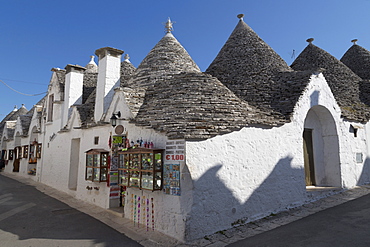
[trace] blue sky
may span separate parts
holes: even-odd
[[[136,67],[165,33],[163,24],[169,16],[175,23],[173,34],[185,48],[203,72],[216,56],[238,22],[236,15],[240,13],[245,14],[244,21],[290,65],[293,61],[293,49],[296,57],[305,47],[307,38],[315,37],[314,44],[320,47],[339,59],[352,44],[350,40],[357,38],[360,45],[370,50],[370,0],[312,0],[308,1],[296,0],[178,0],[171,1],[159,0],[112,0],[100,1],[96,0],[84,1],[11,0],[11,1],[0,0],[0,79],[16,90],[26,94],[35,94],[46,92],[51,75],[51,68],[56,67],[63,68],[68,64],[86,65],[96,49],[108,46],[123,50],[130,55],[131,61]],[[42,96],[26,96],[16,93],[0,83],[0,120],[16,106],[24,104],[29,110]]]

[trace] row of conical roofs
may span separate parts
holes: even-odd
[[[147,126],[166,133],[171,138],[205,139],[218,134],[228,133],[246,126],[256,125],[273,126],[281,125],[290,121],[295,106],[313,73],[321,69],[342,111],[343,117],[351,121],[366,122],[370,119],[370,109],[364,93],[368,91],[364,80],[369,79],[370,63],[370,52],[355,43],[343,57],[342,62],[318,47],[312,44],[313,39],[308,40],[309,44],[290,66],[243,21],[243,15],[237,15],[240,20],[219,53],[206,71],[202,72],[184,48],[172,34],[172,23],[169,18],[166,24],[166,34],[147,55],[136,69],[127,59],[121,65],[121,85],[128,96],[126,101],[135,115],[131,122],[141,126]],[[86,119],[93,114],[94,93],[92,93],[84,106],[80,107],[81,120]]]
[[[137,68],[131,64],[127,55],[121,65],[121,82],[126,102],[134,114],[131,122],[137,125],[149,127],[164,132],[171,138],[206,139],[219,134],[229,133],[247,126],[278,126],[290,121],[296,104],[310,80],[311,75],[321,69],[340,107],[344,118],[351,121],[366,122],[370,119],[370,89],[368,79],[370,79],[370,52],[356,44],[349,49],[340,61],[325,51],[312,44],[313,39],[308,40],[309,44],[290,66],[243,21],[243,15],[237,15],[240,20],[219,53],[206,71],[202,72],[184,48],[172,34],[172,23],[169,18],[166,24],[166,34],[152,49]],[[97,75],[97,66],[92,60],[86,67],[84,79],[83,104],[77,107],[83,127],[93,123]],[[63,71],[59,73],[60,78],[64,77]],[[65,83],[60,79],[60,86]]]
[[[313,73],[321,69],[342,111],[342,117],[350,121],[367,122],[370,118],[369,101],[365,101],[364,92],[370,91],[364,82],[370,72],[370,52],[356,44],[351,47],[343,57],[342,62],[318,47],[312,44],[313,39],[308,40],[309,44],[290,66],[243,21],[243,16],[239,15],[239,22],[215,59],[204,73],[200,72],[198,68],[185,50],[171,34],[167,34],[148,54],[126,85],[130,87],[147,87],[145,98],[133,122],[137,124],[150,126],[156,129],[167,132],[172,138],[206,138],[217,134],[224,133],[249,125],[261,125],[276,126],[290,121],[294,108],[310,78]],[[361,77],[355,74],[360,73]]]

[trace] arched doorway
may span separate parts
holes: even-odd
[[[341,187],[340,157],[339,154],[339,142],[336,125],[333,117],[326,107],[315,105],[308,112],[304,123],[303,142],[305,169],[306,186],[328,186]]]

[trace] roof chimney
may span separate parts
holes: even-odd
[[[120,80],[121,57],[124,51],[117,49],[109,47],[105,47],[99,49],[94,52],[99,58],[98,74],[96,92],[96,96],[94,116],[95,121],[98,122],[100,121],[106,112],[110,104],[113,97],[114,92],[114,88],[119,86]]]
[[[82,102],[83,82],[83,75],[86,68],[83,67],[78,65],[74,65],[68,64],[65,68],[66,71],[65,80],[64,103],[62,116],[61,127],[62,128],[67,124],[69,116],[71,111],[70,107],[75,104],[81,104]]]

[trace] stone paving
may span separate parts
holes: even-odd
[[[19,179],[20,177],[14,174],[2,173],[2,175],[12,178],[34,187],[40,191],[67,204],[72,207],[97,219],[129,237],[146,247],[172,246],[183,247],[187,246],[198,247],[219,247],[226,246],[239,240],[244,239],[289,223],[318,212],[355,199],[370,193],[370,185],[359,186],[349,190],[336,190],[326,193],[332,193],[332,195],[290,210],[269,216],[259,220],[225,230],[216,233],[186,244],[180,242],[156,231],[147,230],[145,226],[139,227],[134,225],[132,221],[121,217],[120,212],[104,209],[77,199],[72,196],[43,184],[36,182],[29,178],[25,178]]]

